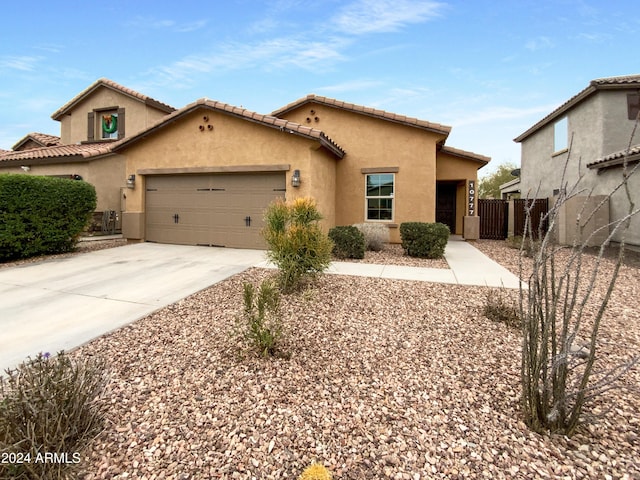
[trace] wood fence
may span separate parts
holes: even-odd
[[[497,199],[478,199],[478,214],[480,218],[480,238],[501,240],[507,238],[509,226],[509,201]],[[526,209],[531,206],[531,231],[529,234],[537,238],[540,231],[544,234],[547,230],[546,221],[543,220],[543,216],[548,212],[548,199],[513,199],[513,235],[518,236],[523,236],[526,218]],[[542,230],[539,229],[542,220]]]

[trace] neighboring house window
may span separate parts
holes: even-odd
[[[394,185],[395,178],[393,173],[386,173],[384,174],[370,174],[366,175],[366,220],[379,221],[393,221]]]
[[[88,113],[88,131],[87,140],[91,142],[103,140],[115,140],[124,138],[125,128],[125,108],[112,107],[105,109],[97,109]]]
[[[558,121],[554,125],[554,152],[559,152],[568,149],[568,125],[567,116]]]
[[[109,112],[107,113],[100,113],[99,118],[99,126],[101,134],[101,139],[118,139],[118,116],[117,112]]]

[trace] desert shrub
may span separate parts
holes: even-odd
[[[534,256],[536,250],[539,246],[539,242],[535,240],[528,236],[523,237],[521,236],[511,236],[505,239],[505,243],[509,248],[521,250],[524,256],[531,258]]]
[[[236,319],[235,334],[243,339],[263,357],[273,356],[278,353],[278,348],[282,335],[282,321],[280,315],[280,295],[276,286],[270,280],[264,280],[257,289],[250,283],[243,284],[243,299],[244,305],[243,314]]]
[[[332,252],[336,257],[344,259],[348,258],[359,259],[364,258],[365,250],[365,238],[361,231],[353,226],[338,226],[330,229],[328,235],[334,244]]]
[[[313,464],[306,468],[299,477],[298,480],[332,480],[332,475],[330,471],[325,467],[321,464],[317,463],[313,463]]]
[[[405,222],[400,225],[400,231],[402,246],[408,256],[434,259],[443,257],[450,232],[448,226],[441,223]]]
[[[267,257],[279,268],[278,282],[282,291],[286,293],[296,290],[304,284],[304,280],[312,277],[328,268],[331,261],[332,242],[320,227],[319,222],[322,218],[313,199],[306,197],[297,199],[289,204],[279,199],[270,204],[265,213],[265,227],[262,232],[268,246]]]
[[[487,294],[485,303],[482,309],[483,315],[490,320],[496,322],[503,323],[510,327],[519,329],[521,326],[519,311],[519,307],[517,301],[509,296],[504,290],[499,290],[491,289]]]
[[[63,351],[54,357],[40,354],[34,359],[29,359],[14,370],[7,370],[7,376],[0,379],[0,454],[6,454],[9,458],[22,459],[23,463],[11,462],[0,462],[0,478],[33,479],[50,479],[69,478],[72,473],[79,468],[81,449],[103,429],[105,405],[102,401],[103,392],[106,386],[107,378],[104,362],[94,358],[71,359]],[[57,454],[64,461],[45,461],[45,455]]]
[[[96,195],[94,187],[86,182],[73,180],[36,176],[2,174],[0,178],[0,262],[46,254],[67,252],[75,247],[78,237],[89,222],[96,205]]]
[[[386,225],[371,223],[362,223],[353,225],[364,234],[365,240],[365,249],[368,251],[381,251],[386,243],[389,243],[389,231]]]

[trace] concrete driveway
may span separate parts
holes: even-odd
[[[28,356],[36,356],[38,352],[56,353],[60,350],[70,350],[99,336],[143,317],[162,307],[168,305],[257,264],[264,264],[266,252],[258,250],[235,249],[140,243],[13,267],[0,269],[0,370],[16,366]]]

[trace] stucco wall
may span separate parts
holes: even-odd
[[[127,191],[127,211],[131,213],[144,213],[145,174],[152,170],[158,173],[168,169],[181,169],[181,173],[202,173],[212,168],[228,168],[232,172],[244,168],[259,172],[262,165],[266,169],[275,166],[288,166],[286,173],[286,199],[292,199],[302,196],[314,196],[325,219],[323,224],[326,228],[333,226],[335,197],[332,186],[335,179],[335,158],[319,149],[319,142],[205,108],[201,108],[123,149],[120,153],[126,157],[126,176],[136,174],[136,188]],[[291,187],[291,175],[296,168],[301,171],[302,185],[297,188]]]
[[[521,188],[522,196],[552,197],[554,189],[560,189],[564,165],[568,161],[565,181],[570,189],[582,178],[577,186],[585,195],[589,190],[595,195],[606,195],[614,189],[621,177],[621,168],[607,170],[599,174],[594,170],[587,169],[586,165],[608,154],[626,149],[629,144],[634,121],[628,119],[627,106],[627,90],[605,91],[594,93],[567,112],[569,137],[573,134],[573,141],[570,152],[554,154],[553,149],[554,132],[552,123],[544,127],[523,141],[521,145]],[[620,191],[615,194],[610,203],[610,219],[614,220],[621,217],[626,213],[628,206],[626,195]],[[626,240],[640,246],[640,219],[634,218]],[[631,178],[631,191],[636,205],[640,204],[640,178]],[[613,239],[619,241],[621,235],[617,234]],[[640,140],[637,135],[633,142],[637,144]],[[540,192],[536,195],[538,186]]]
[[[581,173],[585,172],[586,159],[596,159],[602,152],[602,121],[601,102],[593,95],[575,107],[567,113],[568,135],[568,142],[571,146],[571,150],[554,151],[554,121],[547,125],[534,134],[524,140],[521,145],[521,197],[534,197],[543,198],[552,196],[555,189],[560,189],[565,168],[564,181],[569,188],[577,182]]]
[[[462,234],[463,228],[463,217],[468,214],[468,194],[467,190],[469,181],[473,180],[477,183],[477,173],[480,163],[469,160],[440,151],[437,154],[437,170],[436,177],[437,181],[457,181],[458,183],[456,190],[456,231],[451,233]],[[474,211],[477,212],[477,198],[474,201],[475,206]]]
[[[97,201],[96,211],[112,210],[120,211],[120,187],[125,185],[125,159],[116,155],[88,162],[78,162],[47,165],[32,165],[29,172],[25,173],[19,166],[6,168],[2,168],[2,173],[15,173],[32,175],[55,176],[79,175],[87,182],[93,185],[96,189]]]
[[[125,133],[128,137],[147,127],[167,114],[156,109],[146,106],[143,102],[106,87],[101,87],[77,104],[70,113],[61,117],[61,143],[66,144],[74,144],[87,141],[88,129],[88,113],[96,109],[101,109],[110,107],[125,108]],[[96,126],[95,139],[100,140],[100,130]]]
[[[282,116],[286,119],[322,130],[347,152],[344,158],[336,163],[336,225],[347,225],[365,222],[365,189],[366,175],[362,172],[362,168],[382,168],[399,169],[395,174],[394,217],[391,222],[379,222],[390,225],[390,241],[400,242],[398,225],[403,222],[412,221],[434,222],[435,217],[436,142],[445,136],[324,105],[312,103],[304,105]],[[307,117],[313,120],[307,124]]]

